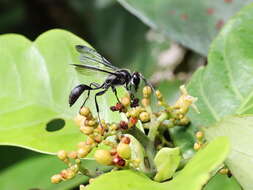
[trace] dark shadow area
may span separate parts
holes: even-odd
[[[42,154],[26,149],[18,147],[10,146],[0,146],[0,166],[0,171],[9,167],[27,158],[29,158],[33,156],[40,155]]]

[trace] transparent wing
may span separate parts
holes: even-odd
[[[96,68],[105,69],[110,71],[114,71],[118,70],[118,68],[114,66],[107,60],[102,56],[95,50],[86,46],[82,45],[78,45],[77,44],[76,49],[81,55],[80,56],[80,61],[86,65],[90,65],[96,67]]]
[[[105,69],[98,68],[94,66],[89,65],[75,64],[71,64],[76,67],[76,70],[80,73],[82,73],[82,71],[89,70],[95,71],[99,71],[99,72],[113,75],[117,75],[113,72],[115,71],[112,72]]]

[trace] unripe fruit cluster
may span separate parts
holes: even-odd
[[[122,136],[120,143],[116,146],[117,147],[110,150],[112,151],[107,150],[103,150],[101,149],[96,151],[94,155],[95,160],[99,163],[103,165],[114,165],[117,167],[124,167],[129,159],[131,158],[131,149],[129,145],[130,143],[130,138],[125,136],[123,138]]]
[[[91,111],[88,107],[82,107],[75,119],[76,124],[79,126],[81,132],[86,136],[86,140],[78,143],[78,147],[76,151],[67,152],[63,150],[59,151],[57,155],[59,159],[68,165],[68,168],[63,170],[58,174],[54,175],[51,179],[52,183],[58,183],[64,180],[67,180],[72,178],[79,173],[86,175],[85,170],[82,165],[82,158],[84,158],[97,146],[102,143],[110,147],[110,150],[104,150],[100,149],[95,151],[94,157],[97,162],[103,165],[109,165],[114,166],[117,168],[129,167],[138,168],[141,161],[138,159],[133,160],[132,158],[130,145],[131,139],[127,136],[121,136],[131,130],[131,128],[135,127],[139,120],[145,128],[149,129],[154,124],[161,124],[165,120],[170,120],[173,125],[187,125],[190,120],[186,117],[186,113],[195,100],[194,98],[189,95],[184,87],[181,88],[182,95],[181,96],[174,106],[169,106],[165,101],[161,92],[157,91],[155,93],[158,101],[158,105],[163,106],[164,110],[156,113],[152,112],[150,104],[152,91],[151,87],[145,86],[142,91],[143,97],[141,101],[142,105],[139,105],[139,99],[128,94],[120,99],[120,101],[116,105],[111,107],[111,110],[125,113],[127,117],[127,121],[121,121],[118,123],[106,123],[103,119],[99,122],[97,118],[94,117]],[[197,143],[193,148],[198,149],[201,141],[203,143],[201,133],[196,133]],[[116,141],[107,140],[109,137],[115,137]],[[167,115],[160,122],[159,118],[163,115]]]

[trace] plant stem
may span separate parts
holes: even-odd
[[[140,143],[143,147],[146,153],[148,164],[147,169],[148,167],[150,171],[147,173],[146,173],[149,177],[153,177],[154,176],[156,172],[156,168],[154,162],[154,158],[156,153],[155,149],[154,142],[149,139],[141,130],[135,127],[133,127],[129,129],[124,133],[134,136]]]
[[[158,127],[159,127],[162,122],[168,118],[168,114],[167,112],[163,112],[159,117],[150,123],[149,128],[150,129],[148,134],[148,138],[152,141],[154,141],[157,134]]]

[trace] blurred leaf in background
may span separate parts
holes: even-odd
[[[157,30],[164,34],[174,41],[176,41],[189,48],[203,55],[207,55],[209,46],[211,42],[228,19],[232,16],[244,6],[253,1],[231,0],[223,0],[225,1],[217,0],[208,1],[198,0],[157,0],[148,2],[145,0],[118,0],[119,3],[133,14],[143,21],[146,24],[152,28]]]

